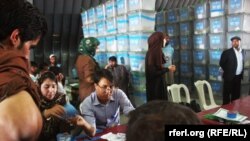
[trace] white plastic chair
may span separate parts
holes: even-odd
[[[169,99],[173,100],[171,101],[177,103],[183,102],[181,99],[181,89],[184,89],[185,94],[186,98],[186,102],[185,100],[186,103],[190,103],[190,94],[188,89],[186,85],[182,84],[173,84],[167,87],[167,88],[169,95]]]
[[[199,102],[200,100],[200,105],[203,110],[207,110],[218,107],[220,106],[216,104],[214,100],[212,89],[210,83],[205,80],[199,80],[194,83],[197,91],[198,92]],[[209,98],[210,104],[208,105],[205,98],[205,90],[204,92],[205,86],[207,87],[208,91]]]

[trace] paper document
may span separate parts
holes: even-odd
[[[105,139],[109,141],[125,141],[126,139],[126,137],[124,133],[119,133],[115,134],[110,132],[101,136],[102,139]]]
[[[242,115],[238,113],[237,114],[235,118],[231,118],[227,117],[227,114],[228,110],[222,108],[221,107],[218,111],[213,114],[213,115],[227,120],[241,122],[245,120],[246,118],[247,120],[247,116]]]

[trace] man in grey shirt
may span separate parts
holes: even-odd
[[[111,127],[119,124],[120,122],[120,111],[126,115],[131,111],[135,109],[126,95],[123,91],[119,89],[115,89],[112,83],[113,81],[113,77],[111,73],[107,70],[103,69],[101,70],[96,72],[93,79],[94,79],[95,91],[91,93],[91,95],[84,99],[84,101],[80,104],[80,108],[81,114],[84,117],[77,116],[76,124],[84,128],[85,131],[88,135],[93,136],[95,135],[96,129],[102,129],[107,127]]]

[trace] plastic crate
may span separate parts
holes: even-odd
[[[240,13],[250,13],[250,7],[249,9],[250,5],[250,1],[248,0],[228,0],[228,12],[229,14]]]
[[[194,50],[193,53],[193,60],[194,64],[206,64],[208,59],[207,58],[207,50]]]
[[[210,33],[224,33],[226,30],[226,25],[225,18],[224,16],[222,17],[211,18],[209,19],[210,23]]]
[[[179,25],[177,24],[168,24],[166,27],[166,32],[167,32],[169,36],[178,36],[179,34]]]
[[[202,34],[198,35],[194,35],[193,40],[194,45],[194,49],[208,49],[208,38],[207,34]]]
[[[91,23],[96,22],[96,13],[95,8],[91,8],[87,10],[88,23]]]
[[[120,51],[128,51],[129,49],[129,36],[126,34],[118,34],[117,37],[117,50]]]
[[[94,57],[97,62],[99,63],[100,67],[105,67],[106,66],[108,61],[107,54],[104,52],[97,52]]]
[[[201,19],[208,18],[208,13],[209,15],[208,8],[208,4],[206,3],[202,3],[200,4],[196,4],[194,8],[194,14],[196,19]]]
[[[106,37],[98,37],[97,39],[99,40],[100,44],[97,49],[97,52],[105,52],[106,50]]]
[[[82,30],[84,37],[89,37],[90,36],[89,31],[88,25],[83,25],[82,28]]]
[[[250,15],[248,14],[236,14],[232,15],[229,15],[228,18],[228,31],[241,31],[250,32],[249,21],[250,23]]]
[[[178,36],[175,36],[171,37],[171,38],[169,42],[170,45],[175,49],[179,49],[180,46],[179,41],[179,37]]]
[[[145,53],[139,53],[131,52],[129,53],[130,65],[131,71],[134,71],[145,72]]]
[[[221,96],[222,96],[223,88],[223,82],[215,81],[210,81],[210,84],[214,95]]]
[[[181,22],[180,25],[180,35],[192,35],[193,33],[193,29],[192,31],[193,27],[193,23],[191,22]]]
[[[117,58],[117,63],[125,66],[128,68],[130,63],[129,59],[129,55],[128,52],[119,52],[116,54]]]
[[[211,66],[208,66],[208,70],[209,80],[222,81],[222,73],[220,69],[220,66],[213,65],[209,65]]]
[[[156,31],[162,32],[165,33],[166,32],[165,25],[156,25],[155,29],[156,27]]]
[[[146,10],[153,11],[155,10],[155,6],[156,0],[128,0],[128,5],[129,11],[140,10]]]
[[[98,21],[96,24],[97,28],[97,32],[98,36],[105,36],[107,34],[107,30],[106,23],[105,21]]]
[[[117,16],[117,32],[120,33],[124,33],[128,32],[129,23],[127,15],[119,15],[121,16]]]
[[[108,35],[116,34],[117,32],[117,27],[116,18],[110,18],[106,20],[107,34]]]
[[[226,41],[226,35],[223,33],[216,33],[214,34],[209,34],[209,43],[210,49],[222,49],[226,48],[226,43],[225,45]]]
[[[97,30],[96,23],[92,23],[88,25],[89,35],[93,37],[96,37],[98,35]]]
[[[87,13],[88,15],[87,11],[83,11],[81,14],[81,16],[82,24],[85,25],[89,23],[88,18],[88,17]]]
[[[192,43],[193,43],[192,40],[193,42],[192,38],[193,40],[192,36],[180,36],[180,48],[183,49],[192,49],[192,45],[193,47]]]
[[[162,12],[157,12],[156,15],[156,25],[164,24],[165,22],[165,11],[160,11]]]
[[[195,65],[194,67],[193,65],[194,75],[194,79],[199,80],[206,80],[207,76],[207,67],[204,65]]]
[[[194,23],[194,34],[204,34],[209,32],[208,20],[206,19],[203,19],[199,20],[195,20]]]
[[[183,63],[192,63],[192,51],[190,50],[181,50],[180,53],[180,62]]]
[[[250,49],[250,39],[249,41],[250,37],[250,33],[242,32],[228,32],[227,35],[227,42],[228,48],[231,48],[232,47],[231,42],[231,38],[234,36],[239,36],[241,38],[240,47],[243,49]]]
[[[106,47],[107,51],[112,52],[116,52],[117,50],[117,43],[116,36],[106,36],[106,44],[107,46]]]
[[[226,15],[227,0],[212,0],[208,1],[210,2],[210,17],[214,17]]]
[[[117,13],[116,9],[116,5],[115,0],[110,0],[106,2],[105,5],[106,17],[108,18],[115,17]]]
[[[179,50],[174,50],[173,61],[174,64],[176,64],[180,61],[179,57],[180,59],[180,55]]]
[[[130,49],[128,50],[138,52],[144,51],[145,53],[148,49],[148,41],[147,43],[148,38],[150,35],[150,33],[143,33],[139,32],[137,33],[130,33],[129,36],[129,47]]]
[[[127,0],[116,0],[117,9],[117,13],[118,15],[122,14],[126,14],[128,10],[128,7]]]
[[[145,91],[146,89],[146,77],[144,72],[139,72],[133,71],[131,72],[132,80],[131,78],[132,82],[132,85],[135,91]]]
[[[189,21],[194,19],[194,12],[193,8],[189,7],[182,7],[184,8],[180,8],[179,11],[180,18],[178,19],[181,21]]]
[[[209,63],[212,65],[219,65],[220,57],[221,59],[221,55],[223,51],[223,50],[209,50]]]
[[[177,9],[170,9],[172,10],[168,10],[166,13],[166,23],[174,23],[179,22],[179,18],[178,14],[179,16],[178,11]]]
[[[183,62],[180,66],[180,72],[181,76],[187,77],[191,77],[193,75],[193,71],[192,66],[191,64],[183,64]]]
[[[155,25],[155,12],[149,11],[151,12],[147,11],[134,11],[136,12],[131,12],[128,14],[129,24],[129,31],[154,31]]]
[[[105,5],[103,4],[98,5],[95,9],[96,11],[97,22],[98,21],[106,20],[106,16]]]

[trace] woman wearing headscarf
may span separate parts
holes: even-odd
[[[176,69],[174,65],[170,65],[168,68],[164,68],[163,65],[166,62],[162,49],[164,47],[168,40],[166,40],[166,36],[164,33],[160,32],[154,32],[148,39],[148,50],[146,54],[145,63],[146,86],[147,101],[150,101],[158,99],[159,100],[167,99],[167,86],[165,78],[165,73],[169,71],[175,71],[175,69]]]
[[[75,65],[79,79],[79,100],[82,101],[94,91],[94,84],[93,79],[92,77],[96,70],[99,69],[100,69],[98,63],[95,61],[94,56],[96,52],[96,50],[100,43],[99,40],[93,37],[89,37],[81,40],[78,50],[79,54],[76,60],[76,64]]]

